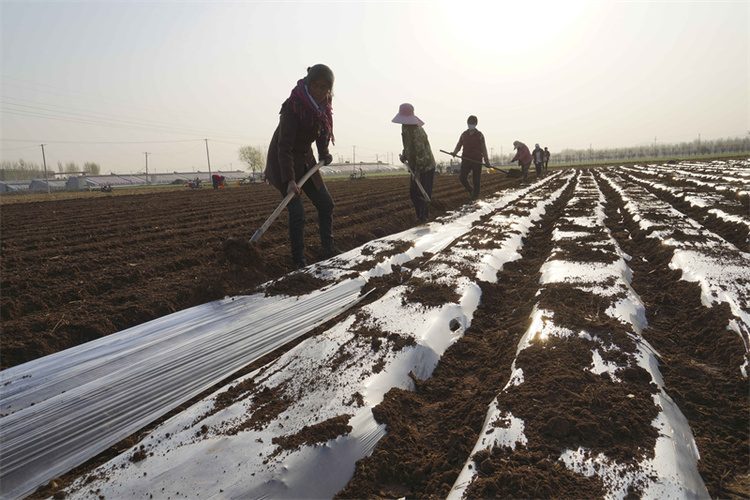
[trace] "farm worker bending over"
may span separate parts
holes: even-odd
[[[461,183],[474,200],[479,198],[482,166],[481,163],[483,158],[488,167],[491,167],[484,136],[476,127],[478,120],[476,116],[470,115],[467,121],[468,128],[461,135],[457,144],[452,153],[454,158],[463,147],[462,159],[459,179]],[[473,188],[469,185],[468,180],[469,172],[472,172]]]
[[[213,189],[218,189],[224,187],[224,183],[225,177],[218,174],[214,174],[213,173],[212,178]]]
[[[535,165],[536,174],[537,178],[541,178],[544,164],[544,152],[541,148],[539,144],[537,143],[534,150],[532,154]]]
[[[511,162],[518,161],[522,169],[523,177],[523,183],[527,182],[528,171],[532,161],[532,157],[530,152],[527,146],[523,143],[519,141],[514,141],[513,145],[517,152]]]
[[[288,203],[289,221],[289,233],[292,259],[295,270],[306,266],[304,237],[305,211],[302,200],[299,196],[303,190],[318,211],[319,232],[322,249],[321,257],[328,258],[340,253],[332,235],[332,219],[334,204],[318,170],[301,188],[296,183],[316,162],[312,149],[312,143],[316,143],[319,160],[328,166],[333,159],[329,151],[329,142],[333,142],[332,93],[334,74],[330,68],[321,63],[308,68],[306,77],[299,80],[281,107],[280,120],[271,140],[265,173],[267,181],[281,192],[282,198],[292,192],[296,196]]]
[[[408,103],[400,104],[398,113],[391,122],[402,124],[402,134],[403,152],[399,157],[401,161],[409,166],[413,173],[410,183],[410,196],[414,206],[418,220],[422,222],[426,221],[428,216],[428,205],[416,183],[417,179],[429,197],[432,193],[435,169],[435,163],[427,135],[423,128],[424,122],[414,115],[414,106]]]

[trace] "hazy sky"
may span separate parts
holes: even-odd
[[[143,171],[148,154],[149,171],[206,170],[206,137],[212,169],[244,168],[236,156],[241,145],[267,147],[278,121],[279,107],[309,65],[327,63],[335,71],[334,124],[336,160],[373,161],[401,151],[400,126],[390,122],[402,102],[411,102],[424,123],[437,160],[449,159],[439,149],[452,150],[470,114],[475,114],[494,154],[509,153],[514,139],[549,147],[553,154],[565,148],[612,147],[658,142],[677,142],[745,135],[750,128],[750,2],[372,2],[15,2],[2,0],[2,159],[41,162],[41,143],[45,144],[48,166],[56,170],[58,161],[98,162],[103,173]]]

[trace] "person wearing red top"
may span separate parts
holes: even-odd
[[[478,199],[480,192],[480,187],[482,164],[483,159],[488,167],[491,167],[487,150],[484,136],[476,127],[478,120],[476,116],[470,115],[467,121],[468,128],[461,135],[457,144],[452,153],[454,158],[463,147],[462,161],[459,178],[460,182],[471,195],[472,199]],[[468,180],[469,171],[472,173],[473,187],[469,185]]]
[[[528,147],[523,143],[519,141],[514,141],[513,145],[517,152],[511,162],[518,161],[521,167],[523,175],[523,183],[527,183],[528,170],[533,159]]]

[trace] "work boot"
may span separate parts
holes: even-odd
[[[300,260],[295,260],[293,264],[295,270],[299,270],[305,268],[307,265],[306,261],[304,258]]]

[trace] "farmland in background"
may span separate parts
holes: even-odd
[[[483,202],[470,206],[455,176],[438,176],[432,207],[434,216],[485,210],[466,231],[435,252],[412,255],[394,271],[370,283],[374,293],[351,311],[347,336],[331,324],[317,330],[292,352],[267,357],[261,366],[278,376],[250,375],[195,404],[243,409],[247,419],[279,434],[245,452],[260,475],[318,443],[285,446],[302,432],[302,423],[277,421],[281,411],[306,414],[306,426],[335,422],[323,440],[346,435],[351,411],[370,412],[387,430],[368,455],[357,462],[353,477],[336,489],[340,498],[442,497],[464,494],[470,497],[638,497],[657,488],[648,472],[666,428],[657,425],[665,409],[684,415],[698,453],[695,466],[711,497],[742,498],[748,494],[749,413],[747,368],[750,208],[750,162],[733,161],[563,169],[528,187],[499,175],[483,175]],[[250,235],[280,198],[274,190],[253,187],[220,191],[174,192],[9,205],[2,208],[2,346],[3,368],[93,340],[197,304],[254,289],[263,282],[280,277],[274,293],[310,294],[321,287],[321,276],[282,278],[289,269],[286,221],[282,217],[260,243],[262,263],[240,267],[222,258],[221,243],[227,235]],[[348,251],[416,225],[404,177],[329,182],[336,205],[334,230],[339,246]],[[371,409],[360,393],[363,378],[395,370],[398,359],[427,340],[422,328],[400,329],[398,317],[410,324],[465,303],[479,289],[481,298],[456,334],[429,376],[411,373],[411,383],[392,387]],[[47,495],[81,477],[68,493],[83,496],[99,487],[113,497],[129,493],[131,469],[147,492],[149,483],[127,456],[142,443],[161,443],[167,433],[156,426],[123,444],[97,461],[45,488]],[[179,423],[192,440],[174,444],[185,448],[218,437],[231,442],[233,435],[211,413]],[[335,341],[346,339],[314,368],[301,362],[307,345]],[[385,254],[362,250],[357,260],[335,264],[361,272]],[[315,209],[308,206],[308,261],[317,261]],[[350,372],[355,373],[337,398],[320,397],[319,392]],[[260,396],[273,393],[285,408],[270,412]],[[592,469],[589,457],[598,453],[607,458]],[[510,436],[515,421],[524,422],[524,432]],[[302,407],[312,400],[320,406],[315,413]],[[143,463],[159,468],[158,457],[147,457]],[[287,380],[311,379],[293,386]],[[252,436],[254,426],[238,432]]]

